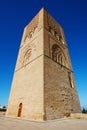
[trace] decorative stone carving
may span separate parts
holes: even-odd
[[[59,24],[55,22],[55,21],[52,17],[48,15],[48,22],[49,32],[57,39],[55,40],[61,41],[59,42],[64,44],[65,42],[64,43],[64,38],[62,30]],[[58,25],[59,25],[59,26],[58,27]]]
[[[29,47],[25,50],[23,61],[23,65],[26,65],[29,61],[29,57],[30,59],[32,49]]]
[[[39,20],[38,16],[38,14],[27,26],[25,30],[25,34],[24,41],[22,42],[26,42],[28,39],[32,38],[32,37],[36,31],[38,26],[38,18]]]
[[[56,37],[59,42],[59,38],[60,39],[58,34],[56,34]]]
[[[66,66],[66,58],[63,52],[60,47],[56,44],[55,43],[52,47],[52,59],[56,62],[61,64],[62,65]]]
[[[49,25],[49,31],[56,39],[56,40],[60,41],[60,43],[64,44],[65,43],[62,36],[61,35],[57,33],[58,32],[53,29],[55,28],[51,28]]]

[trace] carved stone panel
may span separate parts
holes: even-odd
[[[39,16],[37,15],[26,27],[24,31],[22,42],[24,43],[28,41],[28,40],[32,38],[37,31],[38,26]]]
[[[53,37],[54,36],[56,39],[56,41],[57,39],[60,43],[65,44],[64,35],[62,31],[62,30],[61,26],[57,23],[56,22],[52,17],[48,15],[48,23],[49,31]]]
[[[32,49],[29,47],[25,50],[23,58],[23,65],[26,65],[29,61],[29,57],[30,59]]]

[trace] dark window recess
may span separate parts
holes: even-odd
[[[68,72],[68,74],[70,85],[72,88],[72,83],[71,76],[71,72]]]

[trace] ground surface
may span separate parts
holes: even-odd
[[[87,120],[85,119],[63,119],[51,121],[43,122],[35,122],[26,120],[22,120],[10,118],[3,116],[5,115],[0,115],[0,130],[87,130]]]

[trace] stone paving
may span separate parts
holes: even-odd
[[[26,120],[17,119],[6,117],[2,115],[0,115],[0,130],[87,130],[87,120],[85,119],[62,119],[50,121],[42,122],[37,122]]]

